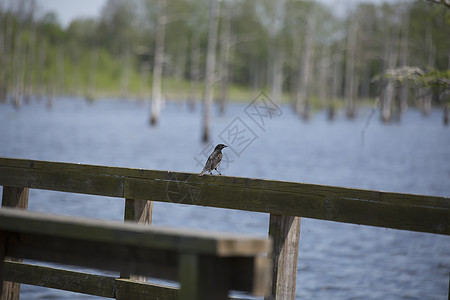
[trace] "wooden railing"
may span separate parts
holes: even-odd
[[[157,201],[270,213],[269,234],[273,241],[272,256],[274,263],[272,273],[272,292],[266,299],[294,299],[296,282],[300,217],[304,217],[341,222],[439,234],[450,235],[450,198],[385,192],[289,182],[222,176],[208,176],[198,177],[197,174],[63,163],[0,158],[0,185],[7,187],[18,187],[19,191],[11,192],[6,188],[7,193],[16,194],[16,199],[29,188],[43,189],[67,192],[101,195],[126,199],[125,219],[151,223],[151,201]]]
[[[1,263],[6,257],[15,257],[69,264],[150,276],[161,279],[176,280],[181,283],[180,299],[227,299],[230,289],[251,292],[255,295],[263,295],[268,291],[269,281],[267,276],[270,266],[266,254],[270,249],[270,242],[266,239],[227,234],[192,231],[168,228],[143,226],[138,224],[111,222],[60,216],[54,216],[3,207],[0,211],[0,219]],[[134,299],[122,288],[128,284],[123,282],[117,286],[111,284],[108,288],[99,290],[118,299]],[[23,268],[25,272],[19,276],[26,276],[37,272],[29,272],[33,267],[27,269],[17,263],[7,263],[9,272]],[[78,281],[68,280],[62,276],[49,276],[65,284],[75,285]],[[52,272],[46,271],[47,275]]]

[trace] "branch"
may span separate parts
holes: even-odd
[[[442,4],[448,8],[450,9],[450,0],[426,0],[426,1],[435,3]]]

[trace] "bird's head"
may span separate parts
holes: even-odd
[[[225,148],[225,147],[229,147],[223,144],[218,144],[215,148],[214,150],[221,150]]]

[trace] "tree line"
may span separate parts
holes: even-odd
[[[17,108],[32,98],[45,99],[50,106],[55,95],[73,95],[82,96],[89,100],[104,96],[113,96],[126,98],[153,99],[151,123],[156,123],[161,105],[165,98],[187,100],[191,108],[206,94],[211,94],[223,113],[230,98],[249,101],[248,96],[259,90],[266,90],[275,102],[289,102],[296,113],[307,120],[312,108],[327,108],[332,119],[337,108],[343,107],[349,119],[355,115],[357,103],[376,100],[380,103],[382,120],[389,121],[411,105],[419,106],[427,114],[433,104],[448,106],[450,69],[450,10],[437,1],[411,1],[377,5],[369,3],[361,3],[347,8],[344,16],[332,13],[336,9],[314,1],[282,0],[107,0],[98,19],[90,18],[73,20],[67,28],[62,28],[54,13],[42,11],[34,0],[0,1],[0,101],[13,103]],[[406,68],[418,68],[418,73],[400,72]],[[211,46],[211,38],[215,38],[215,43]]]

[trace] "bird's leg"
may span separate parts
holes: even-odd
[[[218,175],[222,175],[217,169],[216,167],[215,170],[220,174]]]

